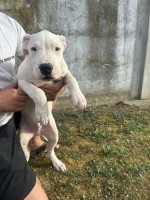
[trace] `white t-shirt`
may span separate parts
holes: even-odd
[[[21,56],[23,55],[22,46],[22,41],[24,34],[25,36],[25,32],[23,29],[19,24],[19,23],[12,18],[3,13],[0,12],[0,89],[2,89],[11,84],[13,80],[14,74],[15,60],[15,56]],[[7,123],[11,117],[12,117],[13,113],[7,112],[0,112],[0,126],[1,126]]]

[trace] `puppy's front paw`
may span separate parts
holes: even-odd
[[[39,123],[43,125],[47,125],[49,120],[49,113],[48,106],[46,105],[42,107],[36,106],[35,109],[35,122]]]
[[[85,109],[87,106],[87,102],[85,97],[81,91],[74,93],[71,94],[72,101],[74,106],[80,109]]]

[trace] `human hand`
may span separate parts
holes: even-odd
[[[57,99],[64,91],[64,88],[65,84],[63,78],[61,79],[56,82],[50,82],[46,83],[38,88],[42,89],[45,93],[48,101],[53,101]]]
[[[16,112],[22,110],[22,109],[24,106],[28,98],[28,97],[22,90],[18,89],[17,88],[17,83],[15,82],[13,83],[7,87],[1,90],[0,91],[0,112]]]

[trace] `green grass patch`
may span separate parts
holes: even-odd
[[[89,108],[85,111],[70,110],[72,109],[58,111],[57,108],[54,112],[54,116],[56,120],[59,131],[61,148],[56,153],[59,158],[65,163],[68,169],[66,173],[57,172],[52,166],[50,161],[44,152],[30,159],[30,163],[41,182],[51,200],[123,200],[150,200],[150,113],[148,109],[142,109],[135,107],[131,107],[123,105],[117,105],[115,106],[98,106],[95,108]]]

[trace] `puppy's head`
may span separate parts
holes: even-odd
[[[38,79],[53,80],[59,79],[62,75],[62,71],[63,71],[62,67],[63,57],[63,53],[66,47],[67,46],[65,37],[61,35],[56,35],[52,33],[45,30],[38,33],[31,35],[25,35],[23,39],[23,48],[25,52],[27,59],[29,59],[32,66],[31,65],[33,72],[34,78]]]

